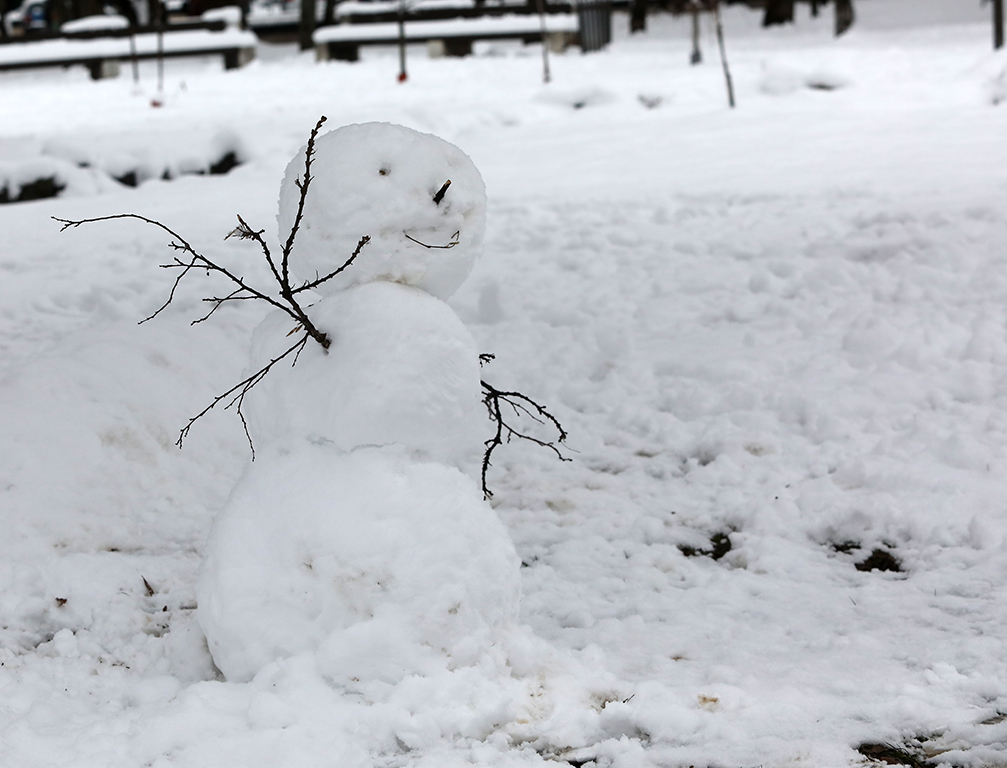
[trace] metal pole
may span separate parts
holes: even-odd
[[[135,30],[131,30],[131,33],[129,37],[130,47],[131,61],[134,84],[135,85],[139,83],[138,61],[135,40]]]
[[[994,38],[994,49],[998,49],[1004,46],[1005,31],[1004,12],[1004,4],[1003,0],[993,0],[993,16]]]
[[[735,108],[735,103],[732,80],[730,74],[726,55],[722,23],[719,8],[719,2],[713,2],[713,8],[719,49],[725,77],[728,95],[729,105],[732,109]]]
[[[853,0],[834,0],[835,18],[835,34],[837,37],[842,35],[853,25],[855,18],[855,14],[853,4]]]
[[[316,0],[301,0],[300,16],[299,23],[299,47],[302,51],[311,49],[313,45],[312,35],[316,27]]]
[[[157,95],[152,102],[153,106],[161,106],[163,103],[164,59],[163,54],[163,35],[166,11],[165,3],[158,1],[157,6],[158,11],[157,18]]]
[[[401,83],[407,81],[408,77],[406,65],[406,50],[405,27],[405,0],[399,0],[398,13],[399,54],[400,72],[397,79]]]
[[[551,79],[549,60],[548,54],[549,42],[545,17],[544,0],[537,0],[538,11],[540,19],[541,38],[543,55],[543,82],[546,84],[550,83]]]
[[[692,25],[692,50],[690,58],[690,64],[694,65],[702,63],[702,53],[700,47],[700,22],[699,17],[700,9],[696,2],[690,3],[690,9]]]

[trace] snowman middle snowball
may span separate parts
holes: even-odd
[[[213,525],[197,587],[198,618],[217,666],[229,681],[248,681],[268,664],[302,653],[314,653],[319,669],[336,684],[377,679],[393,682],[407,675],[478,663],[518,621],[520,565],[507,531],[485,501],[475,480],[461,471],[480,451],[480,380],[476,342],[445,301],[467,277],[482,244],[486,204],[484,184],[474,164],[460,149],[436,137],[384,122],[343,127],[317,138],[311,182],[290,262],[293,273],[305,281],[340,266],[364,234],[371,240],[348,270],[323,286],[325,296],[307,311],[313,323],[333,340],[328,351],[311,341],[294,367],[278,366],[245,397],[244,410],[257,452]],[[254,333],[250,365],[254,371],[289,345],[290,318],[275,312]],[[304,149],[290,162],[281,188],[278,220],[281,240],[291,231],[299,195],[295,181],[303,170]]]

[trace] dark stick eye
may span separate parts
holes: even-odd
[[[383,176],[387,176],[390,172],[390,169],[387,167],[381,167],[379,170],[379,174]]]

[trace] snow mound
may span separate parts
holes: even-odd
[[[98,14],[77,19],[64,23],[60,28],[61,33],[75,33],[95,31],[127,29],[130,23],[126,17],[115,14]]]
[[[133,187],[152,179],[170,180],[184,175],[225,174],[234,167],[248,161],[251,155],[244,142],[236,132],[225,126],[214,131],[143,133],[107,136],[57,134],[43,141],[39,150],[44,157],[61,160],[81,168],[88,168],[97,173],[103,173],[122,184]]]
[[[39,156],[30,156],[19,159],[0,162],[0,202],[12,202],[46,198],[63,194],[80,196],[96,194],[111,183],[86,170],[78,168],[71,164],[56,158]]]
[[[1007,51],[999,50],[990,55],[979,67],[985,87],[986,96],[989,102],[995,106],[1007,101]]]
[[[594,85],[584,85],[580,86],[545,90],[534,98],[537,102],[578,110],[589,107],[608,105],[615,102],[617,98],[614,92]]]
[[[463,283],[482,247],[485,224],[486,197],[484,183],[476,167],[464,152],[438,137],[387,123],[348,124],[316,139],[311,185],[290,263],[295,274],[306,282],[331,272],[348,259],[363,236],[371,237],[361,256],[348,270],[319,288],[320,292],[331,293],[356,284],[381,279],[414,285],[441,299],[447,298]],[[304,147],[289,163],[280,189],[278,223],[280,242],[285,242],[294,224],[300,194],[296,182],[304,174]]]
[[[775,62],[764,62],[762,75],[758,85],[760,91],[766,94],[777,96],[791,94],[802,89],[830,91],[847,87],[851,83],[847,76],[827,66],[820,65],[811,67]]]
[[[215,8],[203,12],[200,17],[204,21],[224,21],[227,26],[231,28],[240,28],[242,17],[242,12],[239,6],[234,5]]]

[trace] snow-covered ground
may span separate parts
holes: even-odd
[[[858,0],[858,25],[841,40],[831,38],[831,8],[788,29],[760,31],[757,12],[728,8],[724,26],[739,107],[729,111],[712,32],[704,31],[704,65],[689,67],[688,19],[651,18],[648,34],[627,38],[622,17],[610,51],[552,56],[553,83],[542,86],[540,48],[482,44],[471,59],[431,59],[411,48],[409,82],[398,85],[395,51],[365,50],[361,64],[318,63],[286,46],[262,46],[255,64],[224,74],[218,60],[167,62],[165,106],[153,109],[154,67],[93,83],[84,70],[0,74],[0,186],[54,174],[68,186],[60,198],[0,206],[0,766],[534,766],[544,759],[618,766],[847,766],[863,761],[858,745],[890,742],[957,766],[1007,765],[1007,104],[1007,54],[992,54],[988,9],[975,0]],[[333,689],[306,663],[279,664],[246,685],[219,680],[195,621],[194,586],[206,533],[249,457],[242,425],[229,411],[200,419],[179,452],[177,430],[241,375],[259,308],[226,306],[205,324],[188,326],[220,284],[193,278],[159,318],[138,327],[168,297],[167,236],[135,221],[107,222],[61,233],[53,220],[130,212],[158,218],[206,253],[261,281],[269,276],[252,246],[228,239],[237,213],[272,235],[282,171],[322,113],[331,125],[385,119],[439,135],[467,150],[486,179],[490,203],[485,255],[452,303],[493,361],[484,377],[547,403],[569,430],[569,463],[527,444],[501,448],[490,475],[494,505],[522,556],[523,621],[555,650],[520,709],[509,683],[465,671],[359,693]],[[225,175],[192,175],[230,151],[244,162]],[[112,180],[133,170],[141,184],[132,189]]]

